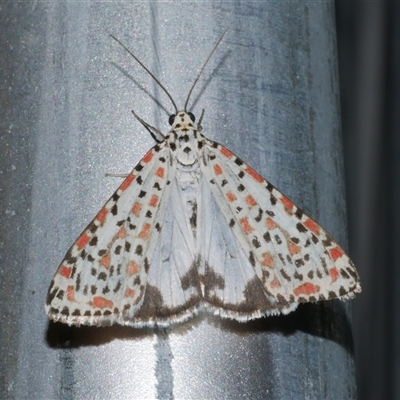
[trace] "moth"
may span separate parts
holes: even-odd
[[[349,299],[361,291],[358,274],[352,262],[343,250],[321,226],[266,180],[224,146],[205,137],[202,132],[201,119],[196,125],[195,117],[187,108],[191,93],[209,60],[224,36],[225,31],[206,60],[190,90],[183,109],[179,110],[169,93],[139,59],[114,37],[153,78],[166,93],[172,102],[176,112],[168,118],[171,127],[166,136],[133,113],[158,142],[138,163],[68,251],[51,281],[45,308],[50,319],[73,325],[107,326],[116,323],[135,327],[152,326],[165,326],[185,320],[202,310],[243,322],[264,316],[290,313],[301,303],[333,299]]]

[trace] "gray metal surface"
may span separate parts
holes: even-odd
[[[243,324],[203,316],[168,330],[138,330],[116,326],[109,328],[77,328],[49,323],[42,307],[50,279],[69,246],[121,182],[104,174],[129,172],[154,142],[129,112],[132,108],[144,119],[165,132],[171,105],[141,68],[108,36],[110,32],[127,44],[168,88],[178,105],[182,105],[197,71],[227,24],[231,27],[193,95],[192,111],[199,116],[202,108],[206,110],[203,126],[205,135],[226,145],[320,222],[344,246],[346,238],[333,5],[329,2],[61,2],[2,3],[0,17],[3,29],[0,52],[1,84],[1,228],[0,257],[1,397],[23,399],[153,399],[224,399],[247,398],[287,399],[355,399],[355,391],[350,319],[344,303],[336,302],[302,306],[289,316],[269,318]],[[156,105],[151,96],[160,101],[168,112]]]

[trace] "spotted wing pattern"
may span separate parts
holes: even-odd
[[[170,181],[174,173],[170,161],[170,150],[163,142],[150,150],[128,176],[69,250],[54,276],[49,289],[46,304],[46,312],[51,319],[69,324],[102,325],[110,325],[114,323],[129,324],[140,309],[145,311],[152,307],[145,293],[148,280],[148,274],[155,246],[160,234],[170,195]],[[144,315],[138,320],[138,324],[149,318]]]
[[[345,299],[352,298],[360,289],[358,274],[352,262],[341,248],[329,235],[326,231],[268,182],[227,149],[218,143],[206,140],[202,161],[202,173],[205,177],[203,186],[210,187],[202,192],[212,206],[203,212],[203,221],[209,221],[210,227],[204,227],[206,242],[200,247],[205,285],[205,300],[216,313],[241,320],[245,320],[265,315],[282,313],[286,314],[296,308],[299,302],[309,302],[338,298]]]

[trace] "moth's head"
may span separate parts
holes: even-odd
[[[169,118],[169,123],[171,126],[173,130],[185,130],[183,131],[191,130],[195,129],[194,124],[195,120],[195,116],[191,112],[181,111],[180,111],[176,114],[172,114]]]

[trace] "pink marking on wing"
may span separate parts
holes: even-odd
[[[122,192],[123,191],[129,187],[132,182],[135,178],[136,177],[132,174],[129,174],[125,180],[122,183],[119,188]]]
[[[245,170],[248,174],[252,176],[254,179],[260,183],[264,182],[264,179],[255,171],[252,168],[248,167]]]
[[[143,157],[142,161],[146,163],[148,163],[153,158],[153,154],[154,155],[152,150],[151,150]]]
[[[133,275],[139,272],[139,266],[136,262],[132,261],[130,261],[128,265],[127,271],[126,271],[128,275]]]
[[[288,245],[289,251],[291,255],[299,254],[300,250],[299,246],[298,246],[292,242],[289,242]]]
[[[280,199],[280,200],[283,204],[286,209],[291,210],[293,209],[294,205],[287,197],[283,196]]]
[[[74,286],[70,285],[68,287],[67,285],[66,294],[67,300],[72,302],[75,301],[75,291]]]
[[[98,214],[97,213],[96,219],[101,223],[103,222],[106,217],[106,216],[108,212],[109,211],[105,208],[103,208],[103,210],[102,208]]]
[[[68,279],[70,278],[72,270],[72,268],[70,267],[65,266],[61,266],[59,270],[59,274]]]
[[[310,295],[319,292],[320,288],[318,285],[315,285],[309,282],[308,282],[301,285],[294,289],[294,292],[296,296],[303,295]]]
[[[278,279],[276,277],[270,284],[271,288],[277,288],[281,287],[281,285]]]
[[[82,248],[89,242],[90,238],[85,231],[78,239],[76,242],[77,247],[80,249]]]
[[[276,228],[277,226],[275,222],[270,218],[268,217],[266,220],[266,225],[269,230],[272,230]]]
[[[251,233],[254,229],[250,224],[247,217],[243,217],[245,218],[240,219],[240,222],[245,233],[247,234]]]
[[[109,254],[105,254],[102,258],[101,257],[100,264],[106,268],[109,268],[110,266],[110,258]]]
[[[331,283],[335,282],[338,279],[339,275],[339,270],[338,272],[337,268],[331,268],[329,271],[329,273],[331,277]]]
[[[247,205],[251,208],[257,205],[257,203],[251,195],[248,195],[245,200]]]
[[[126,236],[126,231],[125,227],[121,227],[117,234],[117,238],[122,239],[124,239]]]
[[[159,199],[160,198],[156,195],[153,195],[150,200],[149,203],[150,206],[155,207],[157,206]]]
[[[89,302],[90,305],[95,308],[112,308],[113,306],[113,302],[105,298],[100,296],[97,296],[93,298],[93,301]]]
[[[266,252],[262,254],[263,258],[263,260],[262,265],[270,268],[274,268],[273,259],[270,253]]]
[[[151,226],[149,223],[145,223],[142,228],[141,232],[139,234],[139,238],[146,240],[148,238]]]
[[[234,194],[230,191],[226,193],[226,195],[227,199],[231,202],[235,201],[237,199],[235,195],[236,194]]]
[[[124,297],[134,297],[135,293],[135,291],[133,289],[127,288],[125,292]]]
[[[155,173],[158,177],[163,178],[164,178],[164,173],[165,171],[164,167],[159,167],[156,171]]]
[[[339,258],[344,255],[344,254],[343,250],[339,247],[336,247],[329,250],[330,255],[333,261],[335,261]]]
[[[218,175],[222,174],[223,171],[220,165],[219,164],[215,164],[213,168],[214,168],[214,172],[217,176]]]
[[[136,202],[132,208],[132,210],[133,214],[137,217],[139,217],[140,212],[142,208],[142,204],[141,204],[137,202]]]
[[[221,147],[220,150],[222,154],[228,158],[231,158],[233,155],[233,153],[226,148],[225,147]]]
[[[309,218],[303,224],[310,230],[315,234],[318,235],[320,234],[320,228],[318,224],[316,222]]]

